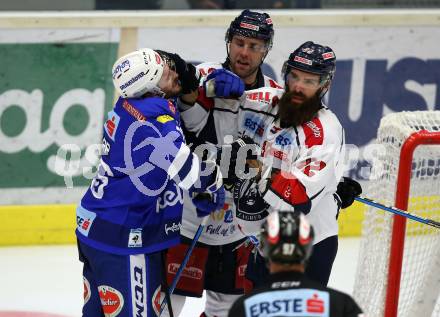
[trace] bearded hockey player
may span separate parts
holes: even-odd
[[[181,129],[179,113],[171,97],[198,86],[195,67],[180,60],[180,69],[164,54],[146,48],[128,54],[116,61],[113,68],[113,82],[120,96],[104,125],[103,152],[97,174],[77,208],[77,234],[80,259],[83,263],[84,297],[83,316],[158,316],[159,310],[161,283],[166,278],[163,274],[164,258],[163,251],[179,243],[184,190],[191,197],[198,193],[209,193],[213,199],[202,202],[197,195],[193,202],[197,207],[197,216],[204,216],[224,205],[224,192],[220,173],[215,163],[198,159],[187,146]],[[187,79],[180,83],[179,78]]]
[[[285,83],[285,90],[280,97],[280,91],[267,91],[263,89],[247,93],[267,96],[267,100],[273,100],[261,108],[261,103],[252,102],[252,98],[244,104],[240,113],[239,125],[242,132],[261,144],[262,152],[262,171],[258,186],[263,202],[269,211],[275,209],[302,211],[315,227],[315,241],[314,252],[307,268],[306,275],[322,284],[327,285],[338,246],[338,229],[337,218],[339,209],[351,205],[355,196],[362,192],[358,183],[347,178],[339,185],[343,172],[344,131],[335,114],[321,101],[328,90],[334,75],[336,64],[336,56],[331,48],[307,41],[289,55],[289,59],[284,63],[283,72]],[[256,283],[263,274],[251,260],[248,267],[248,277]],[[243,186],[249,187],[256,186],[256,179],[237,183],[235,190],[240,191]],[[238,215],[243,212],[237,207]]]

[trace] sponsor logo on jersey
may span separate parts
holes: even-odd
[[[86,305],[89,300],[91,296],[90,284],[86,277],[83,276],[83,290],[84,306]]]
[[[138,228],[136,229],[131,229],[130,232],[128,242],[128,247],[142,247],[142,228]]]
[[[246,314],[246,316],[259,317],[282,316],[301,317],[305,316],[324,317],[329,317],[330,315],[329,301],[330,301],[328,292],[309,289],[293,288],[295,289],[273,290],[269,292],[263,292],[250,297],[244,302]]]
[[[265,126],[263,121],[258,120],[258,118],[256,117],[250,116],[245,118],[244,125],[245,129],[250,131],[261,137],[263,136]]]
[[[131,115],[139,121],[146,121],[146,117],[137,109],[126,100],[124,100],[123,103],[122,107]]]
[[[271,288],[286,288],[297,287],[301,285],[301,282],[299,281],[283,281],[281,282],[275,282],[271,284]]]
[[[311,121],[309,121],[306,123],[306,127],[307,126],[312,130],[313,134],[316,138],[320,138],[321,136],[321,131],[320,127],[317,126],[315,122]]]
[[[246,99],[261,102],[265,102],[263,103],[270,104],[272,101],[272,96],[271,92],[267,91],[267,92],[260,91],[262,92],[252,92],[246,93]]]
[[[144,76],[145,76],[145,74],[144,72],[140,72],[140,73],[133,77],[127,82],[123,84],[119,87],[122,91],[123,90],[135,83],[137,81]]]
[[[240,28],[251,29],[249,30],[259,31],[259,26],[258,26],[251,24],[243,22],[240,23]]]
[[[178,232],[180,231],[181,225],[182,224],[178,223],[177,224],[173,222],[173,223],[169,225],[167,224],[165,224],[165,232],[167,236],[171,230],[172,233]]]
[[[147,283],[146,268],[145,257],[142,253],[137,255],[130,255],[130,267],[131,289],[131,303],[133,314],[133,316],[143,317],[147,317],[147,294],[146,287]]]
[[[187,266],[183,269],[182,274],[182,276],[192,279],[201,280],[203,276],[202,271],[202,270],[196,267],[188,266]],[[168,266],[168,272],[171,274],[175,275],[179,269],[181,264],[177,263],[169,263]]]
[[[177,184],[172,184],[176,187],[174,192],[172,189],[167,190],[157,199],[156,210],[157,213],[163,210],[167,207],[171,207],[176,205],[177,204],[183,204],[184,200],[182,193],[182,191],[178,186]]]
[[[312,61],[308,59],[298,56],[295,56],[294,59],[294,61],[304,64],[308,65],[312,65]]]
[[[108,118],[105,123],[104,125],[104,129],[107,135],[114,141],[115,141],[115,136],[118,126],[120,119],[120,118],[114,111],[110,111],[108,114]]]
[[[172,121],[175,119],[169,115],[162,115],[158,117],[157,116],[156,121],[157,121],[161,123],[165,123],[171,121]]]
[[[312,298],[308,299],[307,302],[307,312],[312,313],[322,313],[325,311],[324,302],[323,300],[318,297],[318,294],[313,294]]]
[[[275,140],[275,144],[279,145],[280,146],[285,146],[293,144],[291,139],[289,134],[288,136],[288,133],[283,133],[279,135],[278,135]]]
[[[242,179],[236,183],[234,187],[234,191],[233,195],[236,208],[236,218],[247,221],[258,221],[265,218],[268,214],[268,204],[264,200],[258,188],[258,182],[254,179]]]
[[[122,294],[117,290],[109,286],[105,285],[99,285],[98,290],[101,304],[105,317],[114,317],[118,315],[122,309],[124,304],[124,300]]]
[[[87,237],[92,226],[93,222],[96,217],[96,213],[89,211],[85,209],[81,206],[79,205],[77,208],[76,212],[77,230],[82,234]]]
[[[333,52],[326,52],[328,53],[323,53],[322,56],[324,60],[335,58],[335,56]]]
[[[226,237],[233,234],[235,231],[235,225],[223,226],[222,225],[222,224],[215,225],[209,224],[206,228],[205,233],[211,235],[216,235],[224,237]]]
[[[179,189],[171,189],[169,177],[165,178],[161,185],[154,181],[150,188],[151,183],[140,178],[145,175],[150,175],[159,169],[168,173],[170,166],[170,158],[174,158],[179,151],[175,143],[177,139],[182,137],[180,128],[169,132],[165,135],[162,135],[161,131],[152,123],[148,121],[134,121],[128,128],[124,140],[124,159],[125,167],[114,167],[114,169],[129,176],[130,180],[139,192],[149,197],[155,197],[160,196],[161,198],[157,200],[156,212],[160,212],[161,207],[164,207],[173,203],[175,204],[179,201],[183,201],[182,194],[182,190],[173,182],[174,186]],[[147,127],[151,129],[151,133],[147,136],[134,148],[131,147],[131,143],[136,132],[140,127]],[[134,159],[135,151],[138,151],[146,147],[152,147],[147,151],[151,151],[148,158],[141,164]],[[174,199],[170,201],[168,194],[168,190],[172,190]]]

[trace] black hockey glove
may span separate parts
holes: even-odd
[[[194,65],[190,63],[185,62],[178,54],[174,54],[163,51],[156,51],[162,56],[164,56],[171,69],[175,68],[174,69],[178,75],[178,77],[182,87],[182,94],[188,94],[198,89],[200,79],[197,75],[196,69]]]
[[[230,144],[226,144],[222,146],[218,153],[216,162],[221,168],[222,173],[224,177],[223,181],[226,189],[230,190],[239,179],[236,170],[237,161],[245,163],[243,167],[243,172],[248,172],[249,166],[245,162],[251,159],[257,159],[257,155],[260,151],[259,147],[250,137],[246,136],[240,137]],[[246,157],[239,157],[239,155],[246,155]],[[228,156],[227,152],[230,152],[230,157]],[[242,152],[238,152],[243,148]],[[226,152],[226,155],[223,154]]]
[[[356,181],[348,177],[343,177],[343,180],[338,184],[336,194],[339,198],[340,208],[344,209],[352,205],[354,201],[355,197],[359,196],[362,192],[362,189],[360,184]]]

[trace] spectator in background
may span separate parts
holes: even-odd
[[[95,10],[142,10],[157,9],[161,9],[163,0],[96,0],[95,5]]]
[[[290,8],[290,0],[257,0],[259,1],[251,0],[239,0],[241,1],[233,0],[187,0],[189,5],[191,9],[244,9],[271,8],[275,8],[279,9],[284,8]]]

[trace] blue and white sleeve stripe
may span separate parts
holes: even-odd
[[[167,172],[171,179],[173,179],[178,185],[181,188],[188,191],[191,190],[194,185],[200,177],[200,161],[198,157],[191,152],[189,147],[186,144],[182,143],[173,161],[170,165]]]

